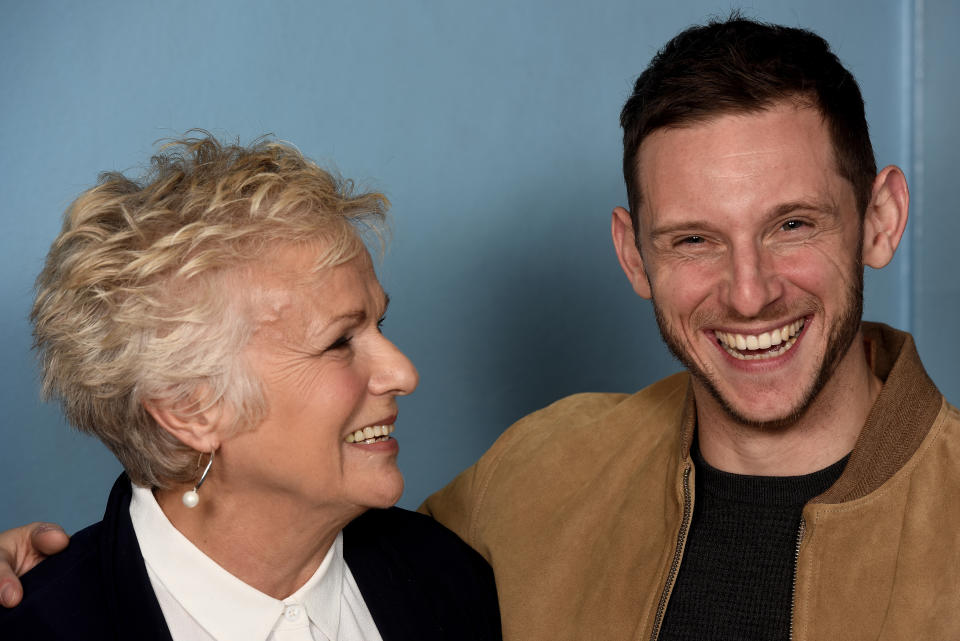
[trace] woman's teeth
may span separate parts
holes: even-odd
[[[715,331],[714,333],[720,345],[732,356],[741,360],[762,360],[776,357],[786,352],[795,344],[797,337],[804,327],[805,319],[801,319],[777,329],[755,335],[738,334]]]
[[[375,442],[388,440],[389,436],[395,429],[394,425],[381,425],[365,427],[347,435],[344,440],[348,443],[356,443],[371,444]]]

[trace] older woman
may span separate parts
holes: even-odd
[[[376,278],[360,231],[378,229],[387,201],[377,193],[359,194],[282,143],[262,142],[249,148],[221,144],[207,136],[167,144],[142,182],[109,173],[71,205],[41,273],[32,316],[46,394],[59,399],[71,424],[102,439],[126,469],[113,487],[103,521],[75,534],[68,549],[24,576],[25,602],[0,614],[0,638],[58,639],[293,640],[494,639],[500,636],[493,576],[482,558],[429,518],[393,508],[404,487],[397,465],[396,398],[414,391],[418,374],[405,356],[380,331],[388,300]]]

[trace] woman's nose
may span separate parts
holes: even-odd
[[[370,387],[372,392],[376,394],[384,394],[405,395],[412,393],[417,387],[419,380],[418,372],[410,360],[399,348],[386,338],[382,337],[381,353],[377,357],[376,369],[370,379]]]

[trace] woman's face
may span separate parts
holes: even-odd
[[[418,374],[410,361],[381,333],[379,325],[388,304],[366,252],[347,263],[315,273],[310,269],[317,254],[316,246],[294,246],[283,246],[245,276],[242,286],[252,288],[256,330],[243,354],[263,385],[268,407],[266,419],[259,425],[222,443],[217,459],[222,487],[243,490],[245,495],[312,508],[357,512],[369,507],[386,507],[395,503],[402,493],[403,480],[396,463],[398,444],[393,437],[356,440],[356,432],[394,424],[397,416],[396,396],[408,394],[417,386]]]

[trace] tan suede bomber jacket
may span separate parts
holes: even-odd
[[[568,397],[519,421],[503,434],[481,460],[427,500],[422,509],[458,534],[493,565],[500,598],[504,638],[508,641],[656,639],[682,555],[693,507],[694,468],[689,455],[696,417],[687,373],[673,375],[633,395],[583,394]],[[798,537],[792,637],[798,641],[853,640],[960,640],[960,413],[944,399],[924,371],[910,336],[884,325],[863,324],[871,365],[884,384],[840,479],[829,490],[806,505]]]

